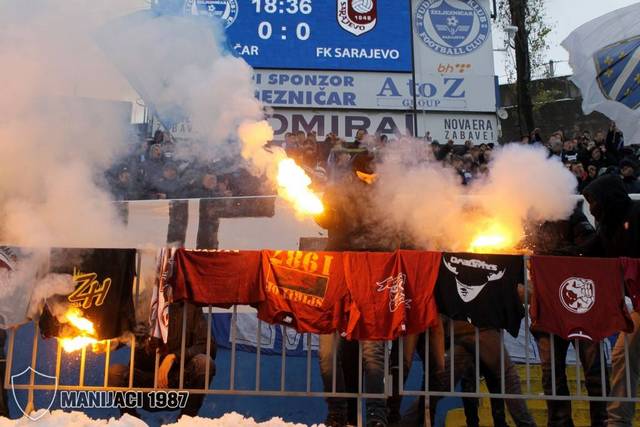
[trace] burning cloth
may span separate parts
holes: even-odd
[[[94,325],[80,334],[95,339],[109,339],[121,336],[124,332],[132,330],[135,325],[135,315],[132,294],[135,272],[135,250],[95,249],[54,249],[51,254],[52,272],[72,275],[75,285],[74,291],[58,300],[48,301],[40,320],[40,326],[43,337],[65,337],[80,335],[73,332],[76,325],[70,317],[87,319]]]

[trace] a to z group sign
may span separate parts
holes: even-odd
[[[413,110],[428,111],[474,112],[496,112],[496,86],[494,74],[490,0],[159,0],[175,3],[174,8],[181,14],[209,16],[224,23],[229,49],[255,68],[256,96],[266,104],[278,108],[385,110]]]

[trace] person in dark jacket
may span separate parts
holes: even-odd
[[[576,256],[582,255],[582,247],[592,241],[595,236],[595,230],[583,212],[583,203],[582,201],[577,204],[569,218],[565,220],[544,222],[535,228],[530,229],[528,233],[530,239],[527,243],[528,247],[536,254],[541,255]]]
[[[620,172],[626,189],[628,194],[636,194],[640,193],[640,183],[637,172],[638,170],[638,165],[634,160],[629,158],[624,158],[620,163]]]
[[[323,228],[328,230],[328,240],[327,251],[355,251],[359,250],[376,251],[383,251],[388,249],[389,245],[385,242],[380,241],[380,222],[376,215],[375,202],[373,198],[375,187],[373,171],[370,166],[373,158],[366,153],[362,153],[351,160],[351,172],[345,175],[338,181],[333,182],[327,187],[323,197],[324,212],[315,218],[316,222]]]
[[[169,319],[167,343],[158,348],[154,343],[154,339],[145,336],[140,345],[136,345],[134,363],[133,387],[140,388],[154,387],[156,383],[159,389],[175,389],[179,388],[181,358],[184,357],[184,380],[182,389],[204,389],[206,382],[206,373],[208,364],[209,380],[215,375],[215,368],[216,344],[211,336],[209,356],[207,358],[207,323],[201,308],[188,303],[179,303],[169,304]],[[111,366],[109,370],[108,385],[114,387],[129,387],[130,366],[117,364]],[[181,409],[180,415],[197,416],[198,412],[202,405],[205,395],[201,394],[191,393],[188,398],[185,407]],[[185,353],[182,353],[183,315],[185,311],[184,304],[186,304]],[[138,417],[137,411],[132,408],[121,408],[121,412]],[[161,356],[156,376],[155,374],[156,348]],[[151,411],[161,411],[163,408],[152,408],[145,404],[144,409]]]
[[[587,163],[596,166],[598,171],[603,168],[606,168],[614,163],[605,152],[602,151],[602,148],[596,146],[591,150],[590,154],[590,158]]]
[[[585,252],[582,248],[592,242],[596,235],[595,230],[583,212],[583,205],[581,201],[575,208],[569,218],[565,220],[545,222],[530,232],[533,240],[529,243],[535,254],[542,255],[579,256]],[[546,395],[553,394],[553,384],[552,373],[555,369],[555,385],[557,395],[569,395],[569,388],[566,373],[566,356],[568,349],[572,342],[537,330],[531,329],[539,350],[539,356],[541,361],[543,389]],[[599,348],[599,343],[587,342],[581,342],[579,348],[579,355],[585,378],[585,385],[590,396],[601,396],[603,385],[608,391],[608,383],[602,384],[601,362]],[[571,402],[567,400],[547,400],[548,426],[573,426]],[[592,401],[590,406],[591,426],[605,426],[607,416],[605,403]],[[607,378],[607,369],[605,365],[605,378]]]
[[[617,127],[616,122],[611,122],[610,127],[607,133],[605,143],[606,152],[613,158],[616,162],[620,160],[620,152],[624,147],[624,138],[623,134]]]
[[[372,157],[362,154],[353,158],[351,171],[329,185],[323,197],[324,212],[314,219],[320,226],[328,230],[329,239],[326,251],[382,251],[387,249],[379,239],[379,228],[373,203],[374,184],[371,166]],[[358,343],[348,341],[334,334],[320,335],[319,362],[325,392],[333,392],[333,380],[335,375],[336,392],[357,392],[358,380]],[[384,393],[384,361],[385,343],[381,341],[361,341],[362,347],[364,374],[364,392],[379,394]],[[353,399],[335,398],[327,398],[328,414],[324,424],[330,427],[342,427],[354,422],[350,417],[356,415],[350,407]],[[384,427],[388,425],[385,400],[381,399],[366,399],[366,427]],[[336,352],[336,371],[333,370],[334,348]]]
[[[583,195],[589,204],[589,209],[596,222],[596,237],[583,250],[585,255],[591,256],[614,257],[624,256],[629,257],[640,257],[640,202],[631,200],[627,192],[622,179],[618,175],[608,174],[598,178],[584,189]]]
[[[628,195],[622,179],[615,175],[606,175],[597,179],[584,190],[584,195],[589,204],[590,210],[596,221],[597,236],[586,248],[591,256],[640,258],[640,201],[632,201]],[[628,397],[626,384],[628,371],[631,388],[630,393],[635,396],[640,373],[640,313],[634,311],[631,315],[634,325],[633,333],[620,333],[612,352],[611,397],[622,398]],[[632,426],[635,410],[635,403],[617,400],[609,403],[607,407],[608,415],[607,426]],[[625,357],[625,340],[628,344],[628,357]],[[625,366],[625,360],[629,365],[629,370]]]

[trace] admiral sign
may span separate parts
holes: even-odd
[[[287,132],[302,131],[306,133],[315,132],[320,139],[325,138],[329,133],[333,133],[349,140],[354,138],[358,129],[365,129],[370,133],[385,134],[391,136],[397,134],[412,134],[414,118],[412,113],[390,112],[353,111],[333,111],[323,110],[319,111],[277,110],[271,114],[268,120],[274,130],[276,140],[282,140]]]

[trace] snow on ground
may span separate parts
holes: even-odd
[[[93,426],[126,427],[147,427],[147,424],[141,420],[126,414],[122,416],[118,421],[114,418],[106,420],[95,420],[90,418],[85,414],[81,412],[66,412],[59,410],[51,412],[42,409],[31,414],[31,419],[24,417],[15,420],[11,420],[0,417],[0,427],[19,427],[26,426],[33,427],[37,425],[37,427],[85,427]]]
[[[15,420],[10,420],[0,417],[0,427],[33,427],[37,422],[37,427],[89,427],[97,426],[120,427],[147,427],[146,423],[139,419],[125,414],[119,419],[112,418],[107,420],[102,419],[96,420],[90,418],[82,412],[66,412],[59,410],[51,412],[41,410],[30,414],[33,419],[39,418],[35,422],[26,417]],[[166,425],[169,427],[307,427],[303,424],[288,423],[280,418],[274,418],[266,422],[258,423],[252,418],[245,418],[240,414],[233,412],[216,419],[183,416],[175,423]],[[321,425],[314,425],[311,427],[321,427]]]
[[[186,416],[181,417],[176,423],[167,425],[167,427],[225,427],[229,426],[248,427],[307,427],[303,424],[289,423],[280,418],[273,418],[268,421],[260,423],[256,422],[253,418],[245,418],[241,415],[235,412],[224,414],[223,418],[213,419],[197,417],[194,418]],[[311,427],[319,427],[322,425],[314,425]]]

